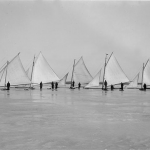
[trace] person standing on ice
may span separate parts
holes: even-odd
[[[72,85],[73,88],[75,84],[75,83],[73,80]]]
[[[143,88],[145,89],[143,90],[146,90],[147,86],[144,82]]]
[[[81,86],[81,83],[79,81],[78,88],[79,90]]]
[[[105,87],[105,90],[107,90],[107,83],[106,79],[104,83]]]
[[[7,90],[11,89],[10,88],[10,84],[8,80],[7,86]]]
[[[56,81],[55,86],[56,91],[58,87],[58,83]]]
[[[51,84],[52,90],[54,89],[54,84],[53,80]]]
[[[111,86],[111,90],[114,90],[114,86],[112,84]]]
[[[121,90],[123,90],[123,83],[121,81]]]
[[[41,80],[40,85],[40,90],[42,90],[42,89],[43,84]]]

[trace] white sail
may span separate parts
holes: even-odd
[[[105,71],[105,75],[104,80],[108,81],[107,82],[108,87],[110,85],[120,84],[122,81],[122,83],[129,82],[129,80],[125,74],[124,73],[122,69],[118,63],[116,59],[113,54],[113,52],[109,59],[106,65]]]
[[[0,72],[0,86],[5,86],[5,82],[6,74],[6,65]]]
[[[0,72],[1,78],[0,82],[0,86],[5,86],[5,82],[6,84],[9,80],[11,86],[16,85],[30,84],[30,80],[29,80],[28,76],[27,76],[22,64],[18,54],[17,56],[13,58],[10,62],[8,62],[7,66]]]
[[[27,76],[29,77],[29,72],[30,68],[29,67],[26,71]]]
[[[144,84],[150,85],[150,64],[149,60],[148,60],[144,68],[143,77],[143,84],[146,83]]]
[[[75,84],[78,84],[80,81],[81,85],[83,84],[87,84],[88,83],[93,79],[91,75],[86,67],[82,57],[81,57],[77,63],[76,63],[74,67],[73,78],[73,82],[74,80]]]
[[[33,69],[31,66],[28,72],[29,76],[29,79],[30,77],[32,83],[34,84],[38,84],[42,81],[44,83],[48,83],[53,81],[56,82],[54,81],[58,81],[60,80],[56,74],[50,66],[44,57],[41,52],[40,52],[37,58],[34,62],[34,64]]]
[[[101,70],[100,70],[92,80],[92,81],[87,84],[84,88],[87,88],[98,87],[100,82]]]
[[[59,81],[58,85],[61,86],[65,86],[66,85],[66,81],[67,79],[68,73]]]
[[[0,68],[0,72],[6,67],[7,63],[7,62]]]
[[[127,87],[128,88],[137,88],[138,86],[139,74],[140,74],[139,72],[136,76],[130,83]]]

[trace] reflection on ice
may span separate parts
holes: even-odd
[[[115,150],[122,149],[120,150],[133,149],[150,149],[150,99],[149,101],[150,91],[143,92],[138,90],[126,90],[122,92],[118,91],[103,91],[95,89],[93,90],[87,90],[81,89],[72,90],[65,88],[61,88],[55,91],[44,89],[41,91],[38,89],[27,91],[23,89],[12,89],[9,91],[0,91],[0,149],[3,150],[9,149],[14,150],[19,149],[23,150],[32,149],[42,150],[53,149],[63,149],[67,150],[84,149],[100,149]]]

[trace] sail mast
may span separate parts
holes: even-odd
[[[107,55],[106,53],[105,62],[104,68],[103,81],[102,88],[103,90],[104,82],[105,73],[106,65],[106,61],[108,53]]]
[[[143,81],[144,70],[149,60],[150,59],[148,59],[144,67],[144,62],[143,65],[142,76],[141,87],[142,89]]]
[[[32,77],[33,73],[34,65],[35,56],[34,56],[32,68],[31,76],[31,80],[30,89],[31,87],[32,81]]]
[[[6,83],[7,73],[8,63],[10,62],[7,61],[6,71],[5,80],[5,86],[6,88]]]
[[[142,90],[143,83],[143,79],[144,67],[144,62],[143,65],[142,75],[141,88]]]
[[[75,64],[75,58],[74,60],[73,69],[72,73],[71,82],[71,86],[72,88],[72,83],[74,70]]]
[[[99,80],[99,84],[100,86],[100,82],[101,72],[101,68],[100,71]]]

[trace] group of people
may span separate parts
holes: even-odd
[[[75,88],[75,82],[73,80],[71,83],[71,87],[69,88]],[[81,87],[81,83],[79,81],[78,85],[78,89],[82,88]]]
[[[105,87],[101,89],[106,90],[107,90],[107,81],[105,80],[104,85]],[[111,83],[110,89],[113,91],[114,89],[114,87]],[[121,87],[123,91],[123,84],[121,82]]]
[[[57,90],[58,86],[58,82],[55,82],[55,84],[52,80],[51,86],[52,90],[55,89]]]
[[[58,82],[55,82],[55,84],[52,80],[51,85],[51,89],[54,90],[52,89],[57,89],[58,87]],[[43,84],[41,80],[40,85],[40,90],[42,90]]]
[[[51,84],[51,88],[52,90],[55,89],[57,90],[58,86],[58,82],[55,82],[55,84],[52,80]],[[104,88],[101,89],[106,90],[107,90],[107,82],[105,79],[104,84]],[[75,86],[75,82],[73,82],[75,81],[71,82],[71,87],[69,88],[74,88]],[[143,86],[143,90],[146,90],[147,88],[147,86],[144,82]],[[11,89],[10,88],[10,84],[8,80],[7,86],[7,90]],[[43,84],[41,80],[40,85],[40,90],[42,90]],[[81,83],[79,81],[78,85],[78,89],[82,88],[81,87]],[[121,86],[120,90],[123,90],[123,87],[124,85],[121,81]],[[114,91],[114,86],[113,85],[110,86],[112,91],[113,89]]]
[[[107,81],[105,80],[104,85],[104,87],[105,85],[104,90],[107,90]],[[121,86],[120,90],[124,91],[123,90],[123,87],[124,85],[121,81]],[[113,89],[114,91],[114,86],[113,85],[110,86],[112,91]]]
[[[105,86],[103,90],[107,90],[107,81],[105,79],[104,86]],[[120,90],[123,91],[124,84],[122,82],[120,83],[121,87]],[[143,86],[143,90],[146,90],[147,88],[147,86],[144,82]],[[113,85],[110,86],[112,91],[113,89],[114,91],[114,86]]]

